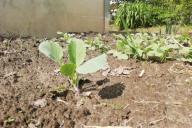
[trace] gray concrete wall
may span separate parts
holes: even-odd
[[[46,36],[50,37],[54,36],[57,31],[72,32],[89,32],[87,31],[103,32],[105,27],[104,0],[0,0],[0,34],[12,34],[24,36]]]
[[[104,8],[105,22],[105,30],[106,32],[110,31],[110,26],[109,26],[111,18],[110,15],[110,0],[104,0]]]

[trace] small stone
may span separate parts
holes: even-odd
[[[82,36],[86,35],[84,34],[86,33],[81,33]]]
[[[124,70],[123,73],[123,75],[129,75],[130,73],[130,71],[128,70]]]
[[[56,69],[55,71],[54,69],[54,75],[58,76],[60,72],[60,69]]]
[[[85,97],[87,97],[91,96],[92,92],[88,91],[90,92],[85,92],[81,94]]]
[[[38,128],[33,124],[31,123],[27,126],[30,128]]]
[[[37,107],[41,107],[41,108],[46,106],[47,104],[47,100],[45,99],[39,99],[37,100],[32,104]]]
[[[77,102],[76,107],[78,108],[84,104],[84,100],[82,99],[78,101]]]
[[[192,83],[192,77],[188,78],[184,81],[187,83]]]
[[[103,77],[104,76],[125,76],[130,77],[127,75],[131,75],[130,74],[133,70],[133,68],[131,67],[125,67],[121,66],[112,70],[111,68],[106,69],[104,72],[102,72]]]
[[[8,39],[4,39],[3,42],[4,43],[8,43],[9,42]]]
[[[101,74],[106,77],[107,75],[108,77],[108,75],[111,70],[112,69],[108,69]]]
[[[121,75],[123,73],[124,69],[125,68],[121,66],[115,70],[117,74],[117,75]]]

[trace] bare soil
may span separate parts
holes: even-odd
[[[118,60],[110,56],[108,57],[109,65],[114,69],[121,66],[130,67],[131,71],[130,74],[121,76],[109,76],[105,77],[102,75],[102,71],[82,77],[85,79],[81,81],[82,90],[82,94],[91,93],[89,96],[76,96],[71,90],[63,90],[61,89],[68,85],[68,80],[56,72],[59,66],[38,52],[39,40],[31,38],[21,39],[20,37],[15,39],[1,39],[0,42],[0,127],[5,128],[80,128],[84,126],[89,126],[93,125],[102,126],[130,126],[134,128],[192,128],[192,65],[175,61],[171,61],[164,63],[155,63],[133,60]],[[88,58],[98,55],[98,52],[89,51]],[[143,69],[144,73],[140,78],[139,75]],[[111,42],[109,37],[107,42]]]

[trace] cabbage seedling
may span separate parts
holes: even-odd
[[[107,58],[106,54],[103,54],[94,58],[91,59],[85,62],[86,52],[86,48],[85,44],[82,40],[74,38],[73,38],[69,41],[68,50],[68,62],[66,63],[64,63],[63,58],[63,50],[62,48],[57,42],[47,41],[42,42],[39,46],[39,51],[49,58],[51,59],[60,65],[60,73],[65,76],[69,77],[71,83],[77,90],[79,93],[79,87],[78,89],[79,83],[79,74],[84,74],[93,73],[103,68],[107,65]]]

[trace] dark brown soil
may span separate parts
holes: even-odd
[[[130,126],[134,128],[192,128],[192,66],[177,61],[167,62],[162,64],[139,61],[134,60],[122,61],[116,59],[112,57],[108,58],[109,63],[112,68],[116,68],[120,66],[124,66],[132,68],[134,70],[127,76],[114,77],[114,76],[103,77],[101,71],[94,74],[84,76],[85,81],[81,81],[82,85],[82,93],[91,92],[91,96],[75,96],[72,91],[62,91],[62,87],[68,84],[68,80],[56,72],[53,71],[59,68],[56,64],[38,52],[39,41],[35,39],[18,39],[20,38],[12,40],[4,39],[0,41],[0,127],[7,128],[74,128],[79,128],[84,125],[88,126],[92,125],[103,126]],[[143,69],[145,71],[142,77],[138,76]],[[40,106],[34,104],[40,101]],[[92,56],[96,54],[95,52],[88,57]]]

